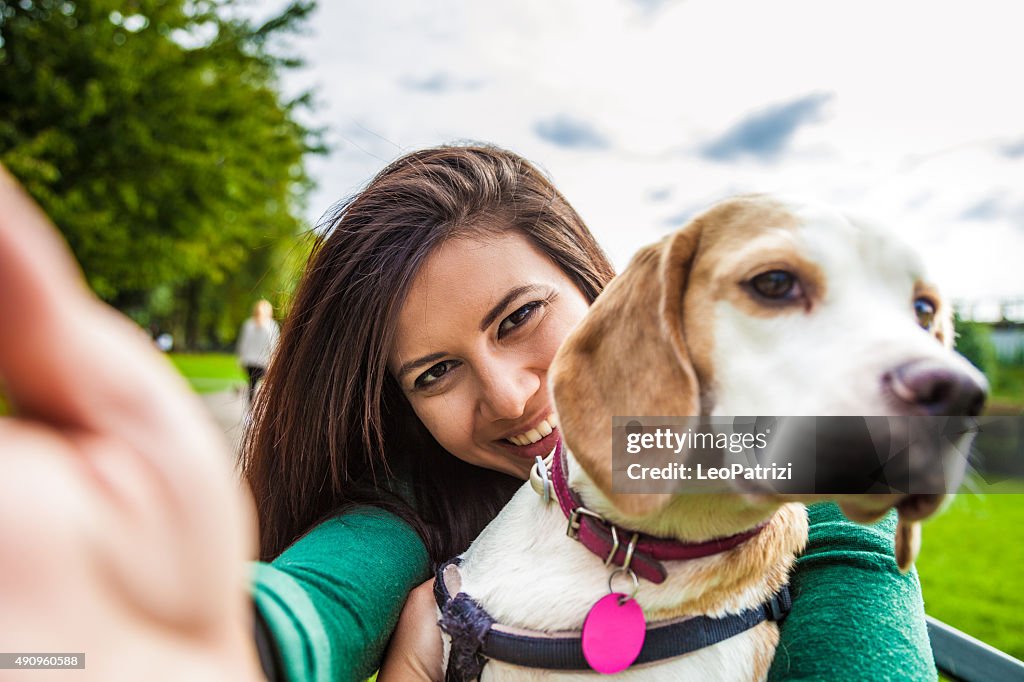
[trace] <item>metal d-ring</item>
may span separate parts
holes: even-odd
[[[628,544],[622,568],[628,570],[630,570],[631,563],[638,540],[639,536],[639,533],[634,532]]]
[[[620,573],[626,573],[632,578],[633,586],[632,592],[627,596],[620,597],[618,601],[619,606],[634,598],[638,591],[639,585],[639,581],[635,572],[627,568],[620,568],[613,570],[609,577],[608,584],[609,594],[614,594],[615,592],[612,585],[613,579]]]
[[[613,543],[613,545],[604,563],[607,567],[613,560],[619,548],[620,544],[615,524],[610,526]]]

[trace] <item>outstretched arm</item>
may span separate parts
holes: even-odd
[[[246,558],[254,553],[255,524],[251,504],[232,476],[229,448],[185,384],[132,325],[89,293],[62,239],[21,189],[0,167],[0,376],[15,416],[0,419],[0,640],[7,651],[86,653],[88,679],[259,679],[253,643]]]

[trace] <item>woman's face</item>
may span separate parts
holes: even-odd
[[[446,450],[466,462],[526,478],[537,454],[548,455],[559,436],[547,387],[547,372],[558,346],[587,311],[588,301],[557,265],[516,231],[497,236],[459,238],[448,241],[433,252],[415,278],[398,320],[397,339],[388,365],[421,421]]]

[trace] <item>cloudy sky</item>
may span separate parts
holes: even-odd
[[[1024,5],[1005,1],[937,2],[861,0],[845,3],[810,0],[518,0],[514,2],[390,0],[376,3],[322,0],[309,33],[290,42],[309,64],[285,80],[289,92],[313,87],[320,103],[314,121],[329,128],[333,154],[310,163],[319,187],[309,206],[312,221],[336,201],[354,192],[391,159],[419,147],[460,140],[484,140],[512,149],[546,169],[621,269],[640,246],[683,224],[694,212],[730,194],[754,191],[794,194],[851,208],[877,219],[922,250],[938,280],[958,299],[1024,294],[1024,99],[1019,71],[1024,63]],[[285,5],[284,0],[257,0],[252,11],[259,17]]]

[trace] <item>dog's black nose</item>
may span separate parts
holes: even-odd
[[[984,378],[977,372],[972,373],[937,360],[916,360],[900,366],[885,374],[883,381],[898,399],[932,416],[953,416],[957,415],[976,416],[981,412],[987,396],[988,388]]]

